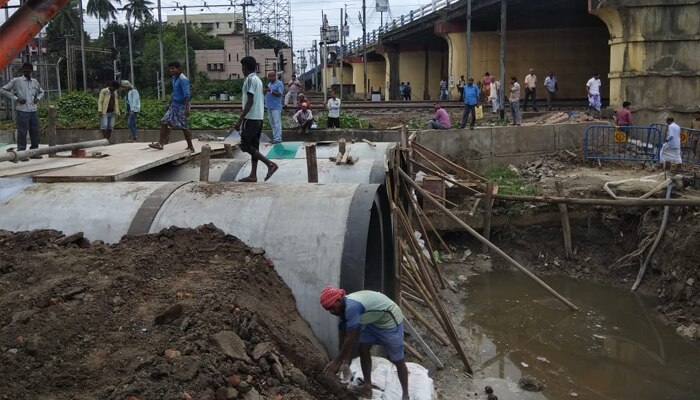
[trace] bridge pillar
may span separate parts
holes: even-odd
[[[700,7],[697,0],[589,0],[589,11],[605,22],[610,34],[610,103],[619,107],[623,101],[631,101],[635,115],[635,123],[646,123],[661,122],[669,115],[673,115],[675,119],[687,124],[698,107],[700,87]]]
[[[367,98],[371,98],[370,90],[382,90],[384,96],[386,96],[386,63],[381,56],[375,55],[368,57],[367,68],[367,78],[368,82],[363,82],[364,78],[362,56],[348,57],[345,60],[350,63],[352,67],[352,81],[355,85],[356,97],[363,98],[363,93],[367,92]]]
[[[399,70],[399,46],[395,45],[388,45],[381,43],[376,46],[377,53],[382,54],[386,61],[386,99],[391,100],[400,100],[400,96],[399,89],[400,85]]]

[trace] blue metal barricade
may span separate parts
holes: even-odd
[[[659,152],[662,142],[662,132],[658,127],[650,126],[637,126],[621,127],[610,125],[593,125],[586,129],[584,149],[585,159],[606,160],[636,161],[640,162],[649,161],[654,162],[659,160]]]
[[[700,130],[696,129],[681,127],[681,135],[680,139],[681,143],[681,157],[684,164],[689,164],[700,165]],[[651,126],[661,131],[662,135],[662,141],[665,142],[666,138],[668,125],[662,124],[653,124]]]

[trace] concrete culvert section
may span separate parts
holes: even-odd
[[[323,159],[319,158],[317,163],[319,183],[334,183],[383,184],[385,180],[385,170],[383,160],[360,160],[353,165],[338,165],[327,158]],[[193,162],[180,165],[166,165],[146,171],[129,178],[130,181],[195,181],[199,179],[200,169],[199,162]],[[251,164],[250,160],[242,159],[210,159],[209,181],[232,182],[250,175]],[[268,182],[273,183],[297,183],[308,182],[306,159],[281,159],[275,161],[280,167]],[[262,164],[259,171],[266,170]]]
[[[4,289],[0,297],[0,318],[3,322],[3,333],[0,337],[0,390],[4,397],[15,399],[98,399],[123,400],[128,398],[151,399],[277,398],[312,399],[353,399],[332,380],[319,375],[327,360],[323,347],[295,307],[295,296],[260,252],[210,224],[193,229],[169,228],[153,234],[124,237],[118,244],[105,244],[83,238],[68,243],[60,232],[49,230],[13,233],[0,230],[0,271]]]
[[[111,243],[117,242],[123,235],[153,233],[172,226],[188,228],[213,223],[227,234],[232,234],[251,246],[264,248],[280,274],[294,294],[301,314],[311,325],[314,332],[332,355],[337,351],[339,342],[336,318],[321,309],[318,298],[320,290],[328,284],[344,287],[350,292],[365,289],[378,290],[391,295],[394,289],[393,255],[390,217],[383,188],[379,185],[335,184],[321,185],[275,184],[122,182],[107,184],[82,184],[76,183],[32,184],[0,204],[0,229],[19,231],[50,228],[70,232],[83,231],[86,237]],[[26,204],[43,204],[28,213]]]

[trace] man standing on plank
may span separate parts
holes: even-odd
[[[190,86],[188,78],[181,71],[181,64],[176,61],[168,63],[168,70],[172,80],[173,91],[170,103],[165,114],[161,120],[160,133],[159,142],[148,144],[152,148],[162,150],[164,145],[168,143],[171,128],[182,129],[187,145],[187,150],[194,152],[192,140],[192,135],[189,129],[188,123],[188,119],[190,112]]]
[[[257,62],[255,57],[247,56],[241,59],[242,71],[245,77],[242,89],[242,104],[243,110],[234,128],[241,132],[241,138],[240,149],[251,155],[251,172],[249,176],[239,180],[239,182],[257,182],[257,169],[258,161],[262,161],[267,167],[268,172],[263,181],[269,180],[279,167],[274,163],[262,155],[259,151],[260,139],[263,125],[264,111],[263,86],[262,81],[255,73]]]
[[[375,291],[364,290],[347,295],[343,289],[327,286],[320,292],[320,302],[323,308],[332,314],[341,318],[340,328],[346,333],[340,350],[337,356],[326,366],[324,371],[334,373],[342,366],[349,362],[354,344],[359,339],[359,353],[364,382],[361,386],[348,386],[349,390],[356,394],[372,399],[372,383],[371,379],[372,361],[370,353],[371,347],[375,344],[382,345],[385,349],[389,360],[396,366],[399,380],[402,388],[402,400],[409,400],[408,385],[408,371],[404,358],[404,350],[403,313],[393,301],[383,294]]]

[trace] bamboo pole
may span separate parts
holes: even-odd
[[[569,260],[573,256],[572,241],[571,230],[567,206],[566,204],[559,204],[558,207],[561,213],[562,227],[566,256]],[[555,185],[557,193],[560,197],[564,197],[563,184],[561,181],[556,181]]]
[[[470,177],[476,179],[480,182],[486,182],[486,179],[471,171],[465,168],[458,165],[437,153],[420,144],[416,142],[412,142],[412,145],[441,160],[457,172],[463,173],[466,177]]]
[[[419,224],[420,233],[424,239],[425,243],[430,255],[430,259],[433,267],[438,273],[440,280],[442,290],[445,288],[445,283],[446,279],[444,277],[439,271],[436,260],[434,254],[435,251],[429,238],[426,230],[420,218],[421,217],[417,217]],[[411,195],[406,187],[405,183],[401,182],[401,187],[405,189],[405,192],[409,194],[409,198],[408,205],[417,216],[418,212],[414,199]]]
[[[470,191],[474,194],[481,194],[480,192],[451,178],[445,175],[443,175],[436,171],[430,168],[425,166],[417,161],[411,159],[410,162],[416,165],[420,168],[434,175],[443,179],[444,180],[454,184],[455,185],[461,187]]]
[[[427,330],[437,338],[442,344],[446,346],[450,344],[450,342],[440,334],[434,326],[428,322],[426,318],[418,311],[407,301],[403,306],[408,311],[420,322],[425,326]]]
[[[414,235],[412,225],[408,222],[408,218],[400,205],[398,208],[398,214],[406,235],[410,237],[409,241],[410,247],[414,255],[414,258],[420,267],[426,270],[433,269],[438,274],[438,278],[442,281],[443,277],[441,277],[439,271],[431,264],[433,268],[429,268],[424,260],[425,256],[422,251],[418,242]],[[433,288],[438,289],[434,279],[432,279],[432,275],[428,274],[428,280]]]
[[[410,322],[410,321],[406,320],[405,327],[407,332],[420,344],[421,348],[425,351],[428,356],[436,365],[438,369],[442,369],[445,367],[441,361],[423,339],[419,333],[418,333]]]
[[[440,203],[430,197],[425,197],[431,202],[447,216],[467,231],[478,240],[487,245],[492,250],[507,260],[511,264],[523,272],[551,294],[573,310],[577,311],[578,309],[575,305],[558,293],[544,282],[521,265],[492,243],[487,240],[467,224],[452,213]],[[423,194],[424,190],[418,185],[403,171],[399,170],[398,172],[403,179],[419,193]]]
[[[493,194],[494,184],[491,182],[487,182],[486,187],[486,196],[484,206],[484,217],[483,237],[489,242],[491,228],[492,216]],[[488,247],[485,242],[482,246],[482,253],[488,253]]]
[[[411,346],[408,342],[404,341],[404,345],[405,349],[415,357],[422,363],[424,363],[425,359],[416,349]]]
[[[430,219],[424,212],[420,212],[422,213],[418,213],[419,218],[421,217],[425,219],[426,222],[431,229],[433,233],[439,240],[443,248],[448,254],[453,255],[452,251],[449,247],[444,241],[441,236],[437,231]]]
[[[441,168],[420,151],[416,149],[414,149],[414,154],[418,154],[421,158],[427,162],[436,170],[446,175],[448,175],[448,173]]]
[[[422,297],[426,302],[428,309],[431,311],[445,333],[447,333],[448,329],[446,323],[442,318],[435,304],[440,301],[437,297],[433,298],[432,293],[428,288],[428,284],[423,279],[418,267],[414,262],[410,262],[410,258],[407,257],[407,270],[405,276],[407,276],[415,282],[421,293]]]
[[[529,196],[507,195],[498,194],[493,197],[497,200],[501,200],[555,204],[570,204],[594,206],[633,207],[637,206],[642,207],[663,207],[667,206],[676,207],[689,206],[696,207],[700,207],[700,198],[674,199],[620,199],[616,200],[584,198],[586,199],[552,196]],[[486,194],[480,193],[473,196],[477,198],[483,198]]]

